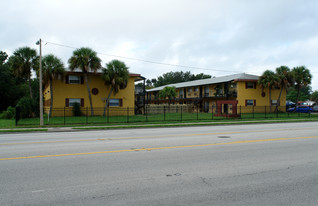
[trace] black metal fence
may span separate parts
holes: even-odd
[[[80,108],[80,113],[75,113],[72,107],[55,108],[50,112],[49,108],[44,108],[44,125],[61,125],[84,124],[122,124],[144,122],[163,122],[176,121],[180,122],[193,121],[219,121],[231,119],[235,119],[239,120],[244,119],[252,119],[305,118],[314,118],[318,117],[318,114],[314,113],[305,113],[287,112],[286,107],[280,106],[279,107],[273,106],[238,106],[238,107],[230,105],[217,107],[218,106],[210,106],[176,105],[148,105],[140,110],[136,110],[135,108],[111,107],[106,109],[102,108],[93,108],[93,115],[89,107],[85,107]],[[39,117],[35,117],[31,114],[27,116],[20,116],[23,112],[20,108],[16,108],[16,125],[24,126],[27,125],[39,125]]]

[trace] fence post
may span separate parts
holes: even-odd
[[[127,123],[129,123],[129,107],[127,107]]]
[[[198,104],[197,107],[197,121],[199,119],[198,114],[199,114],[198,110],[199,112],[198,108]]]
[[[86,124],[88,124],[88,107],[86,107]]]
[[[211,106],[212,110],[211,108],[212,117],[212,121],[214,117],[213,118],[214,114],[213,116],[213,105]]]
[[[278,108],[277,106],[276,114],[276,118],[278,118]]]
[[[147,106],[145,104],[145,111],[146,119],[146,123],[148,121],[148,117],[147,113],[148,111],[147,110]]]
[[[109,106],[107,109],[107,123],[109,123]]]
[[[64,108],[64,116],[63,114],[64,120],[64,126],[66,124],[65,113],[65,106]]]
[[[16,114],[15,117],[15,126],[19,125],[18,124],[18,122],[20,118],[20,107],[16,107],[15,110],[16,110],[15,113]]]
[[[180,109],[181,115],[181,122],[182,120],[182,112],[183,108],[182,105]]]
[[[165,117],[165,105],[164,108],[164,122],[166,118]]]
[[[266,118],[266,105],[265,107],[265,120]]]
[[[252,110],[253,116],[253,120],[254,118],[254,108],[255,106],[253,105]]]
[[[242,115],[241,108],[242,106],[240,104],[240,119],[242,119]]]

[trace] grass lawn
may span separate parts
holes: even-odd
[[[59,126],[90,125],[116,125],[139,124],[158,123],[181,122],[208,122],[231,121],[258,120],[267,120],[272,119],[277,120],[300,119],[318,119],[318,114],[296,113],[273,113],[269,114],[259,113],[249,113],[241,114],[240,118],[228,118],[221,116],[215,116],[211,113],[179,113],[168,112],[160,114],[156,114],[125,116],[111,116],[107,117],[101,116],[96,116],[62,117],[54,117],[49,119],[45,114],[44,121],[45,126]],[[39,126],[39,118],[20,119],[17,126]],[[15,128],[15,120],[0,120],[0,128]]]

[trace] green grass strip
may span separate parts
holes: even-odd
[[[48,129],[2,129],[4,130],[0,130],[0,133],[10,133],[25,132],[31,132],[46,131],[47,133]]]

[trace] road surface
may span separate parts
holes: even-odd
[[[6,134],[0,134],[0,205],[189,205],[318,205],[318,122],[313,122],[299,123],[267,124],[220,126],[186,127],[170,128],[137,129],[73,132]]]

